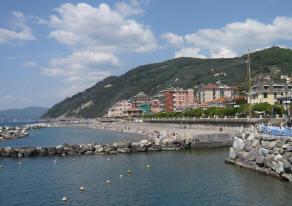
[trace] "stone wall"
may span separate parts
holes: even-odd
[[[233,145],[230,149],[228,158],[226,163],[231,163],[243,167],[249,168],[257,171],[263,173],[285,179],[291,182],[292,180],[292,137],[280,136],[273,136],[260,133],[241,133],[236,135]]]

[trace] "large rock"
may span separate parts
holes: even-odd
[[[246,158],[247,160],[251,161],[255,161],[257,154],[257,149],[255,148],[251,150],[248,154]]]
[[[260,167],[264,167],[265,161],[265,157],[263,156],[256,156],[256,164],[260,166]]]
[[[276,166],[276,171],[279,175],[280,174],[284,172],[283,162],[279,161]]]
[[[247,152],[249,152],[253,149],[252,144],[250,141],[245,141],[244,144],[243,150]]]
[[[235,137],[233,145],[234,150],[237,154],[241,151],[243,150],[244,146],[244,141],[242,139]]]
[[[39,151],[39,156],[48,156],[49,155],[48,150],[46,147],[41,147]]]
[[[23,155],[25,156],[23,157],[27,157],[36,156],[37,155],[37,151],[36,147],[27,147],[24,151]]]
[[[284,160],[283,165],[283,166],[285,173],[286,173],[290,174],[292,171],[292,165],[286,160]]]
[[[48,147],[48,155],[51,156],[55,156],[53,155],[57,154],[56,149],[55,147]]]
[[[233,160],[236,159],[237,155],[233,148],[234,147],[230,147],[229,154],[229,158]]]

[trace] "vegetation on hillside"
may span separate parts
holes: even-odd
[[[247,66],[246,62],[247,56],[245,55],[241,57],[231,58],[208,59],[188,58],[183,57],[159,63],[140,66],[127,72],[120,76],[112,76],[107,78],[88,89],[62,101],[51,108],[42,118],[73,117],[95,118],[101,116],[117,101],[123,99],[127,99],[142,91],[149,95],[154,95],[159,91],[169,87],[193,88],[197,85],[220,82],[229,85],[237,85],[242,84],[244,92],[244,83],[246,82]],[[281,74],[292,74],[292,51],[288,49],[284,49],[276,47],[263,50],[255,52],[251,54],[252,77],[255,80],[269,74],[272,79],[279,79]],[[94,102],[86,107],[81,107],[91,101]]]

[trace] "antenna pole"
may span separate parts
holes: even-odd
[[[251,101],[251,75],[250,60],[250,52],[248,49],[248,68],[249,82],[248,80],[249,86],[249,105],[250,103],[249,112],[249,119],[251,125],[252,106]]]

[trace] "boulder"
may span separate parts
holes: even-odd
[[[93,151],[89,150],[90,151],[86,151],[84,154],[84,155],[89,156],[93,155],[94,154]]]
[[[247,160],[251,161],[255,161],[257,154],[257,149],[255,148],[251,150],[248,154],[246,158]]]
[[[41,147],[39,151],[39,156],[48,156],[49,155],[48,150],[46,147]]]
[[[233,145],[233,147],[236,153],[237,153],[243,150],[244,146],[244,141],[242,139],[235,137]]]
[[[25,156],[23,157],[27,157],[36,156],[37,155],[37,151],[36,147],[27,147],[24,151],[23,155]]]
[[[252,145],[250,141],[245,141],[244,144],[243,150],[247,152],[249,152],[253,149]]]
[[[257,156],[256,159],[256,164],[260,166],[260,167],[264,167],[265,163],[265,157],[263,156]]]
[[[51,156],[55,156],[53,155],[57,154],[56,149],[55,147],[48,147],[48,155]]]
[[[283,163],[284,172],[290,174],[292,171],[292,166],[286,159]]]
[[[276,170],[275,171],[279,174],[283,173],[284,171],[283,162],[279,161],[276,166]]]
[[[229,154],[229,158],[233,160],[236,159],[237,155],[233,148],[234,147],[230,147]]]

